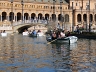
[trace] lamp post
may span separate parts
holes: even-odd
[[[81,11],[81,24],[83,24],[82,15],[82,6],[80,7]]]
[[[55,2],[57,1],[53,0],[53,21],[55,21]]]
[[[63,18],[64,20],[62,13],[62,4],[63,2],[64,1],[60,0],[60,19],[62,26],[62,30],[63,28]]]
[[[22,10],[22,24],[24,19],[23,18],[23,6],[24,4],[23,0],[21,0]]]
[[[55,19],[56,21],[55,16],[55,4],[56,0],[53,0],[53,15],[52,22],[53,20],[52,28],[55,28],[56,26]]]
[[[89,3],[87,3],[86,6],[86,14],[88,17],[88,13],[87,12],[89,8]],[[88,28],[87,22],[88,24],[87,20],[88,21],[86,16],[86,30],[87,32]]]
[[[74,13],[73,2],[72,3],[72,32],[74,32]]]
[[[13,24],[13,0],[11,0],[11,25],[14,33]]]
[[[90,19],[90,0],[89,1],[89,32],[91,32],[91,28]]]

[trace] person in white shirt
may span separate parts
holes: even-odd
[[[64,31],[61,31],[60,36],[61,34],[61,38],[64,37],[65,37],[65,35]]]

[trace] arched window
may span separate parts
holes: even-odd
[[[61,14],[58,15],[58,20],[61,21]]]
[[[31,19],[35,19],[36,15],[37,14],[33,13],[31,15]]]
[[[55,21],[56,21],[56,15],[54,14],[52,14],[52,20]]]
[[[93,20],[93,16],[94,15],[90,14],[90,22],[94,21]]]
[[[41,20],[42,20],[42,16],[43,17],[41,13],[38,14],[38,19]]]
[[[3,22],[6,18],[7,14],[6,12],[2,12],[2,20]]]
[[[24,19],[27,20],[28,20],[29,14],[28,13],[24,13]]]
[[[95,19],[94,20],[96,21],[96,13],[94,17]]]
[[[78,14],[77,17],[77,22],[81,22],[81,14]]]
[[[9,21],[15,20],[14,19],[14,14],[15,13],[11,12],[9,14]]]
[[[67,13],[65,16],[65,22],[69,22],[69,15]]]
[[[45,14],[45,19],[48,20],[49,18],[49,14]]]
[[[83,19],[86,23],[87,19],[87,15],[85,13],[83,16]]]
[[[21,13],[19,11],[17,14],[17,21],[21,20]]]

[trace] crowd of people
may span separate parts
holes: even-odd
[[[36,31],[35,28],[34,30],[29,32],[29,34],[36,35],[38,35],[36,34],[41,32],[41,30]]]
[[[32,30],[28,30],[26,28],[22,34],[25,35],[29,35],[30,34],[32,36],[38,36],[36,35],[40,36],[38,35],[43,35],[43,31],[42,33],[41,30],[36,31],[35,29],[31,31]]]
[[[55,30],[54,28],[53,32],[52,30],[50,36],[51,36],[53,40],[59,38],[63,38],[69,36],[70,36],[70,32],[68,30],[66,34],[65,30],[60,30],[62,31],[58,30]]]

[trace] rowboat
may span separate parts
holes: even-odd
[[[29,37],[37,37],[37,33],[36,35],[32,34],[29,34]]]
[[[44,33],[40,32],[39,33],[38,31],[37,36],[45,36]]]
[[[26,31],[22,33],[24,37],[25,36],[28,36],[29,35],[28,31]]]
[[[5,33],[1,33],[2,38],[3,37],[6,37],[7,35],[6,31]]]
[[[67,37],[59,38],[52,40],[52,37],[46,37],[46,40],[51,43],[76,43],[78,39],[76,36],[69,36]]]

